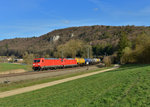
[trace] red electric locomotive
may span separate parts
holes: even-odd
[[[32,66],[33,70],[38,70],[51,69],[56,68],[54,69],[58,68],[69,67],[73,66],[77,66],[77,61],[75,59],[69,58],[70,59],[65,58],[61,59],[62,58],[36,58],[35,60],[34,58],[33,67]]]
[[[63,66],[66,67],[70,67],[77,66],[77,61],[75,59],[71,58],[64,58],[63,61]]]

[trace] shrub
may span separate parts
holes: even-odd
[[[120,61],[121,61],[121,64],[130,63],[134,63],[149,64],[150,62],[150,55],[149,57],[150,53],[150,36],[145,34],[141,34],[143,35],[139,35],[136,39],[136,43],[134,48],[132,49],[128,47],[127,47],[123,50],[123,54]]]
[[[105,56],[103,60],[104,63],[106,67],[112,66],[111,65],[112,61],[111,63],[111,57],[109,56]]]
[[[26,52],[23,56],[24,63],[30,65],[33,63],[33,59],[35,58],[34,54],[29,54]]]

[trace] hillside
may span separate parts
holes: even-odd
[[[115,49],[117,46],[121,31],[126,32],[127,35],[130,40],[134,39],[135,37],[144,32],[148,34],[150,34],[150,27],[138,26],[103,26],[98,25],[94,26],[90,26],[74,27],[57,30],[55,30],[39,37],[25,38],[21,38],[9,39],[0,41],[0,56],[7,55],[11,56],[12,55],[19,56],[21,57],[26,51],[30,53],[39,54],[41,55],[46,54],[53,56],[53,52],[55,51],[56,47],[60,45],[60,44],[64,44],[65,42],[70,40],[73,39],[78,39],[83,40],[89,43],[93,46],[97,44],[103,45],[105,46],[108,44],[112,45]]]

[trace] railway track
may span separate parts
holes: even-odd
[[[59,72],[67,70],[70,70],[79,69],[84,68],[82,69],[89,67],[90,67],[94,66],[92,67],[97,66],[101,66],[102,68],[102,65],[101,64],[97,64],[95,65],[83,66],[79,66],[71,68],[59,69],[48,70],[40,71],[31,71],[20,73],[13,73],[0,75],[0,78],[11,77],[15,76],[28,75],[39,74],[46,73],[55,72]]]

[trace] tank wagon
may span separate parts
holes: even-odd
[[[75,58],[75,60],[76,60],[78,65],[84,65],[85,63],[85,59],[83,58]]]
[[[85,58],[85,65],[89,65],[92,64],[92,60],[89,58]]]

